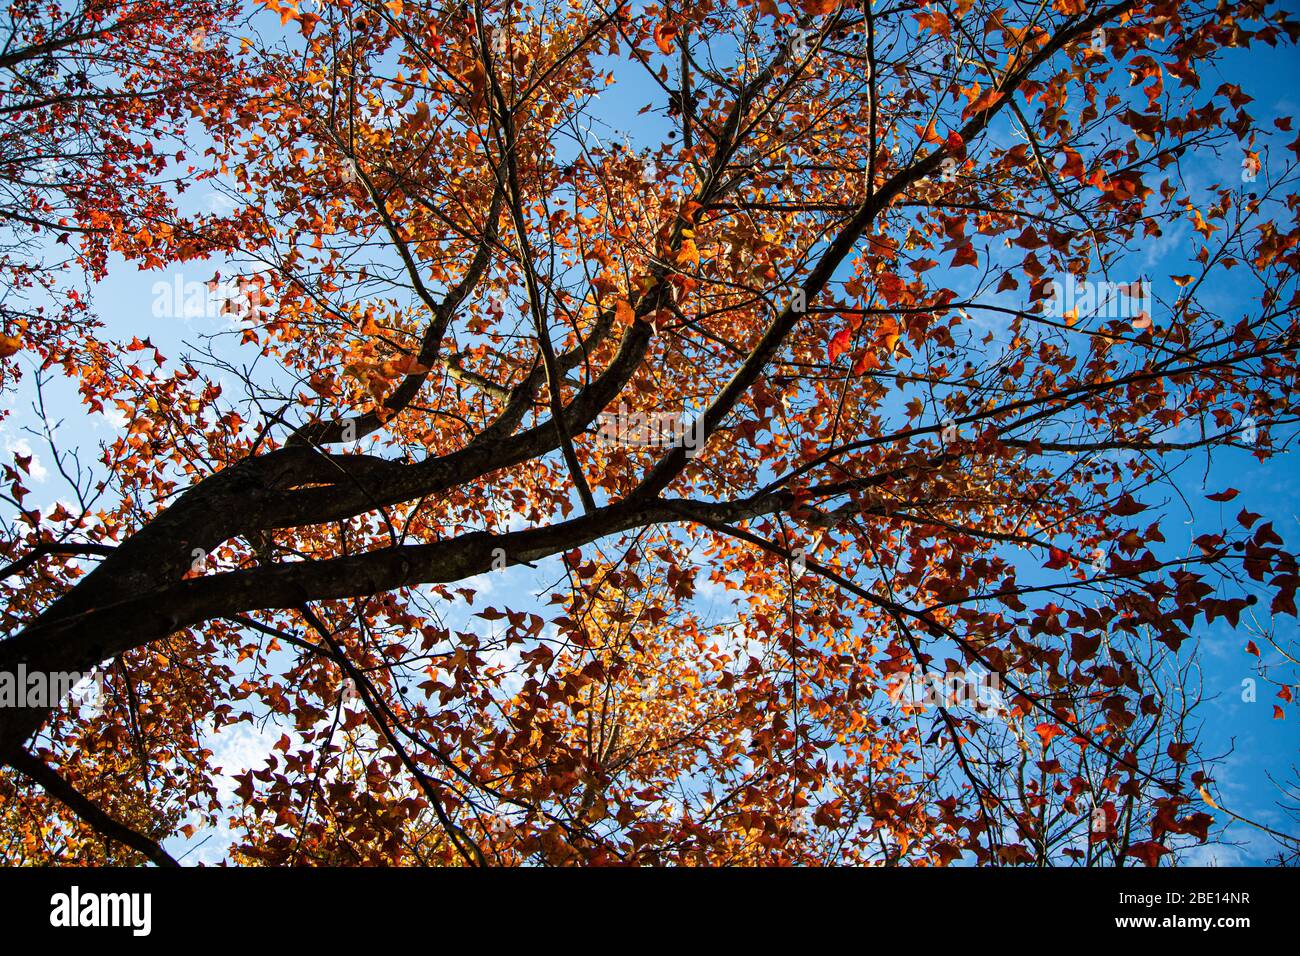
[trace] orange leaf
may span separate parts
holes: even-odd
[[[1046,748],[1055,737],[1063,735],[1064,731],[1054,724],[1044,722],[1035,727],[1035,731],[1039,736],[1042,742],[1043,747]]]
[[[672,42],[678,31],[677,27],[661,22],[654,28],[654,40],[661,53],[668,54],[672,52]]]
[[[853,375],[862,375],[871,370],[878,369],[882,367],[878,357],[876,351],[872,349],[864,349],[859,355],[853,364],[852,371]]]
[[[692,239],[684,239],[676,258],[677,264],[692,264],[698,267],[700,260],[700,255],[697,247],[695,243]]]
[[[1077,179],[1082,181],[1086,174],[1080,153],[1067,147],[1064,150],[1066,161],[1061,170],[1062,175]]]
[[[951,23],[949,19],[944,13],[936,11],[928,11],[914,16],[919,26],[933,33],[946,38],[951,36]]]

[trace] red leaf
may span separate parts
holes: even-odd
[[[1097,634],[1091,638],[1080,632],[1076,632],[1071,635],[1071,649],[1070,656],[1073,661],[1080,662],[1090,659],[1097,653],[1101,642],[1101,635]]]
[[[1130,846],[1125,855],[1140,858],[1147,867],[1154,867],[1158,865],[1160,857],[1170,852],[1167,848],[1153,841],[1148,841]]]
[[[1124,494],[1115,504],[1110,507],[1110,513],[1119,516],[1129,516],[1134,515],[1146,510],[1147,506],[1140,503],[1127,494]]]
[[[950,265],[953,267],[958,267],[966,265],[978,266],[979,262],[978,256],[972,244],[967,242],[957,250]]]
[[[850,329],[845,328],[836,333],[830,342],[828,350],[828,357],[830,362],[834,362],[850,348],[852,334]]]

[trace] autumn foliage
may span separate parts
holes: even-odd
[[[0,214],[5,232],[4,406],[52,375],[70,382],[83,409],[127,421],[100,450],[83,449],[62,504],[38,508],[21,456],[6,464],[1,671],[104,671],[104,708],[0,707],[0,853],[11,862],[169,862],[185,840],[221,830],[240,864],[1157,864],[1209,837],[1218,817],[1213,763],[1196,746],[1196,629],[1221,620],[1246,628],[1251,610],[1295,617],[1298,564],[1269,518],[1230,505],[1236,491],[1187,477],[1212,455],[1266,463],[1292,440],[1297,400],[1297,164],[1300,146],[1286,117],[1254,116],[1238,75],[1244,50],[1293,45],[1300,23],[1263,2],[702,2],[635,9],[584,2],[105,2],[20,6],[0,69]],[[253,292],[220,333],[183,355],[163,355],[144,302],[116,323],[84,285],[116,268],[236,277]],[[214,742],[243,726],[267,735],[268,750],[244,767],[222,762]],[[1174,245],[1178,271],[1149,273],[1141,254]],[[1218,522],[1187,537],[1180,500]],[[620,435],[611,420],[698,426]],[[46,458],[71,462],[53,433]],[[940,685],[937,701],[903,692]]]

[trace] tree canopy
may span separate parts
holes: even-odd
[[[519,2],[102,0],[12,6],[0,63],[3,385],[9,399],[65,380],[87,413],[115,412],[127,423],[92,455],[45,436],[69,490],[56,507],[33,505],[22,454],[5,465],[0,673],[99,673],[102,706],[0,706],[0,852],[14,862],[175,862],[175,847],[201,830],[226,830],[233,861],[259,864],[1122,864],[1167,862],[1227,818],[1198,738],[1197,629],[1222,620],[1295,660],[1296,560],[1270,516],[1234,510],[1232,487],[1195,488],[1203,463],[1234,454],[1267,465],[1296,435],[1298,139],[1285,116],[1253,116],[1243,51],[1294,45],[1300,22],[1261,0],[745,2],[614,6],[589,0]],[[130,267],[163,277],[176,266],[235,284],[224,330],[171,357],[153,345],[148,302],[131,303],[128,323],[105,321],[91,281]],[[272,729],[276,744],[248,766],[223,765],[212,741],[239,724]],[[1295,672],[1271,677],[1281,717]]]

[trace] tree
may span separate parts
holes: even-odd
[[[626,863],[1155,863],[1210,833],[1187,643],[1198,620],[1237,619],[1260,599],[1293,616],[1297,566],[1273,525],[1248,512],[1198,533],[1189,551],[1165,541],[1177,469],[1195,456],[1248,447],[1263,462],[1292,440],[1297,375],[1295,169],[1237,84],[1201,87],[1210,64],[1251,45],[1296,42],[1300,23],[1259,3],[874,4],[673,4],[639,13],[592,4],[332,0],[311,9],[262,0],[284,34],[247,43],[249,80],[220,121],[210,169],[248,205],[235,226],[184,222],[196,248],[230,250],[257,302],[228,337],[173,365],[137,336],[138,361],[73,369],[88,408],[130,410],[130,431],[108,446],[81,514],[26,509],[16,464],[0,672],[87,672],[106,661],[107,706],[99,716],[46,706],[0,709],[7,839],[26,858],[173,860],[161,844],[178,830],[229,822],[244,863]],[[267,762],[238,771],[234,814],[221,802],[209,735],[238,722],[271,720],[284,731]],[[1170,290],[1137,270],[1134,252],[1186,225],[1198,236]],[[1252,194],[1232,180],[1192,188],[1186,165],[1221,154],[1259,166]],[[610,96],[651,98],[633,142],[610,136]],[[541,596],[476,592],[533,564],[559,580]],[[1209,292],[1229,269],[1242,319],[1232,319]],[[704,583],[737,599],[724,619],[698,598]],[[175,214],[154,210],[144,234],[166,233]],[[153,267],[181,254],[127,249]]]
[[[54,355],[72,376],[96,322],[88,307],[87,280],[103,279],[110,256],[116,253],[155,264],[212,253],[229,245],[231,225],[212,213],[179,217],[176,202],[195,177],[196,166],[186,165],[185,146],[197,128],[228,130],[233,93],[245,94],[254,80],[236,65],[218,29],[237,9],[225,0],[192,0],[166,5],[130,0],[65,4],[21,2],[8,8],[0,60],[0,273],[6,294],[0,304],[0,353],[7,357],[22,349],[44,360]]]

